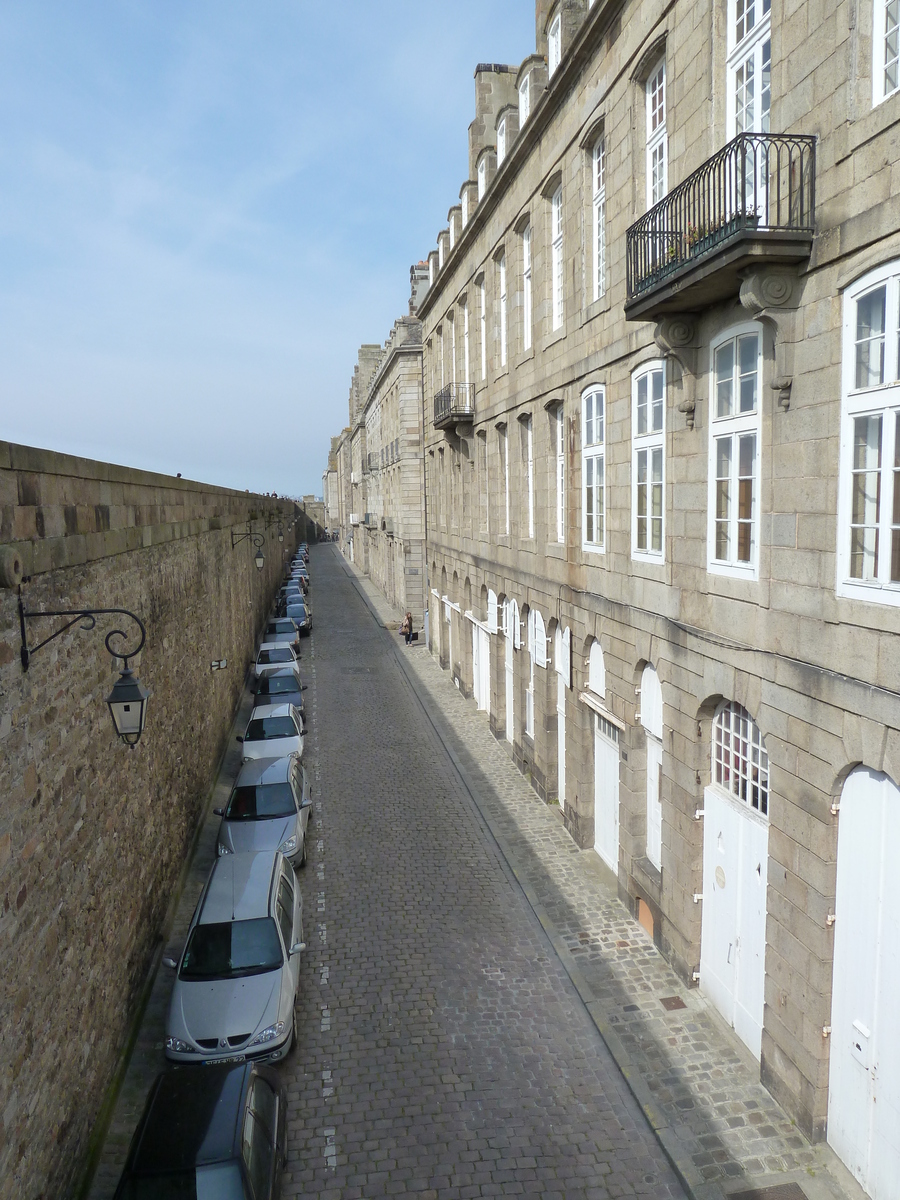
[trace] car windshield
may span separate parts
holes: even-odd
[[[297,730],[295,724],[290,716],[257,718],[250,721],[245,736],[245,741],[252,741],[265,740],[297,736]]]
[[[207,980],[237,978],[275,970],[283,966],[283,955],[275,921],[270,917],[249,920],[196,925],[192,932],[184,956],[179,975],[180,979]]]
[[[257,820],[291,815],[297,811],[290,784],[283,783],[253,786],[239,786],[234,789],[225,812],[225,818],[231,820]]]
[[[295,632],[293,622],[289,620],[281,620],[269,623],[266,629],[266,633],[277,634],[286,634]]]
[[[272,649],[260,651],[258,658],[258,662],[262,665],[277,663],[288,663],[294,661],[293,655],[290,647],[277,647]]]
[[[293,675],[273,675],[264,678],[260,681],[257,694],[262,695],[275,695],[289,693],[294,693],[300,690],[300,686]]]

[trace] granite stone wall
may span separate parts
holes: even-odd
[[[133,751],[116,740],[105,701],[119,669],[103,643],[110,628],[132,628],[127,621],[100,617],[93,632],[74,628],[35,654],[26,673],[21,667],[17,588],[0,588],[0,948],[4,964],[0,989],[0,1195],[45,1200],[71,1195],[83,1170],[89,1137],[122,1052],[139,994],[159,943],[165,915],[212,783],[260,628],[281,576],[284,551],[294,545],[292,503],[0,442],[0,552],[15,550],[29,578],[20,586],[28,610],[123,607],[140,615],[147,628],[147,644],[133,666],[151,692],[145,734]],[[253,530],[264,535],[265,568],[257,571],[249,538],[231,546],[253,518]],[[43,620],[28,627],[31,645],[51,633],[59,622]],[[211,661],[223,659],[227,668],[213,671]],[[276,538],[280,512],[285,541]]]

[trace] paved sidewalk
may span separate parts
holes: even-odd
[[[490,731],[485,715],[461,695],[424,646],[406,648],[397,636],[397,654],[414,689],[582,999],[687,1190],[699,1200],[783,1185],[765,1200],[864,1200],[864,1193],[826,1144],[810,1145],[758,1080],[758,1063],[697,989],[687,989],[616,895],[616,881],[593,851],[579,849],[562,823],[558,809],[543,804]],[[347,562],[343,563],[380,624],[395,632],[402,618],[369,581]]]

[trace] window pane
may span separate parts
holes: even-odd
[[[757,405],[758,336],[754,334],[738,338],[740,374],[740,413],[755,412]]]
[[[637,381],[636,410],[636,432],[638,436],[642,435],[647,433],[648,384],[648,375],[641,375]]]
[[[769,132],[770,126],[771,91],[771,40],[766,40],[762,47],[762,59],[759,116],[759,132]]]
[[[652,416],[651,425],[653,432],[661,432],[663,427],[663,371],[658,369],[652,373]]]
[[[882,416],[857,417],[854,421],[853,464],[851,486],[851,529],[850,570],[851,579],[874,580],[877,574],[878,528],[880,509],[881,454],[882,436]]]
[[[748,563],[752,561],[753,555],[755,504],[755,479],[756,435],[752,434],[740,437],[739,442],[738,516],[738,528],[737,561]]]
[[[716,400],[716,417],[722,417],[732,416],[733,410],[734,342],[730,341],[717,348],[715,355]]]
[[[731,474],[732,438],[717,439],[716,448],[716,498],[715,521],[715,558],[720,561],[727,561],[730,556],[730,536]]]
[[[593,425],[593,405],[594,398],[592,394],[588,394],[584,400],[584,439],[585,445],[592,445],[594,440]]]
[[[900,59],[900,44],[898,44],[898,24],[900,24],[900,0],[888,0],[885,9],[885,56],[884,87],[885,95],[896,90],[900,81],[900,72],[898,72],[898,59]]]
[[[894,413],[894,463],[892,480],[893,498],[892,509],[891,582],[900,582],[900,413]]]
[[[655,448],[652,453],[651,474],[651,500],[650,504],[651,520],[651,549],[657,552],[662,552],[663,500],[662,472],[663,462],[663,453],[661,448]]]
[[[884,381],[884,344],[886,288],[883,286],[858,299],[857,306],[856,364],[856,387],[861,388],[879,385]]]
[[[648,545],[647,530],[647,513],[648,453],[645,449],[637,452],[635,464],[636,484],[635,504],[636,508],[636,545],[639,550],[646,550]]]

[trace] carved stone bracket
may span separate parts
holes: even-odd
[[[740,291],[740,301],[743,307],[772,330],[774,337],[775,361],[775,375],[770,386],[776,395],[778,405],[785,411],[789,409],[793,377],[794,316],[799,304],[801,288],[796,272],[788,268],[771,268],[747,272],[742,281]]]
[[[696,361],[697,355],[696,340],[697,328],[695,315],[691,313],[682,313],[664,317],[656,326],[653,337],[661,352],[678,367],[683,396],[677,407],[685,417],[688,428],[693,430],[696,404]]]

